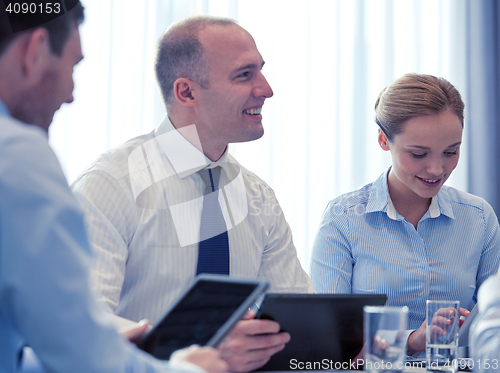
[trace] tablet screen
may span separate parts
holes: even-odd
[[[192,286],[181,296],[179,300],[164,317],[143,339],[139,347],[159,359],[167,360],[174,351],[194,344],[216,346],[244,314],[257,298],[267,287],[267,283],[259,280],[239,280],[225,276],[207,275],[202,275],[197,278]]]

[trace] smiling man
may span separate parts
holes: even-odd
[[[228,153],[228,143],[252,141],[264,134],[261,111],[266,99],[272,96],[273,92],[261,71],[264,61],[251,35],[232,20],[205,16],[187,19],[173,26],[165,33],[158,46],[156,66],[157,78],[168,113],[156,130],[149,134],[132,139],[123,145],[102,155],[71,187],[85,209],[90,239],[96,254],[92,277],[110,312],[124,319],[136,321],[147,318],[154,324],[197,274],[205,272],[248,277],[264,277],[269,281],[273,292],[313,292],[312,283],[299,263],[292,239],[292,234],[271,188],[254,174],[243,167]],[[231,371],[247,371],[260,367],[290,339],[289,333],[279,333],[280,327],[276,322],[252,319],[250,312],[246,320],[240,322],[219,348]]]

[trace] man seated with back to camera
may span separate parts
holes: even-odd
[[[11,23],[7,15],[4,2],[0,2],[0,272],[0,372],[5,373],[18,372],[24,346],[31,345],[46,371],[56,373],[116,373],[120,372],[221,373],[227,371],[227,364],[221,360],[216,349],[193,347],[174,353],[170,362],[160,361],[139,350],[118,334],[109,316],[95,298],[88,284],[90,257],[90,249],[85,233],[82,212],[70,190],[56,157],[48,144],[47,133],[55,111],[65,102],[70,103],[73,99],[73,68],[82,58],[78,25],[83,19],[83,8],[78,1],[65,1],[69,11],[55,19],[42,24],[21,14]],[[45,1],[37,0],[38,4],[47,5]]]

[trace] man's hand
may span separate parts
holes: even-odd
[[[255,312],[249,310],[244,317],[234,328],[231,332],[221,343],[218,348],[221,356],[228,364],[230,372],[247,372],[261,367],[268,362],[271,356],[277,352],[282,350],[290,339],[289,333],[283,332],[279,333],[280,327],[277,322],[269,320],[261,320],[253,319],[255,316]]]
[[[145,334],[149,327],[149,322],[147,319],[143,319],[138,323],[134,325],[120,329],[119,332],[132,343],[136,344],[140,341],[141,337]]]
[[[197,365],[205,370],[209,373],[224,373],[228,371],[228,365],[225,361],[221,359],[219,351],[217,349],[210,347],[191,346],[191,347],[175,351],[171,356],[169,360],[172,364],[179,363],[185,363],[185,362]]]
[[[447,308],[439,309],[433,317],[431,325],[431,333],[436,336],[445,335],[449,325],[452,323],[453,319],[448,318],[445,316],[452,316],[448,314],[450,313],[457,312],[452,309]],[[411,333],[408,339],[407,346],[407,351],[424,351],[426,346],[426,330],[427,318],[421,325],[418,329]],[[467,317],[471,312],[463,308],[460,308],[459,312],[461,316]],[[463,324],[464,320],[459,320],[459,327]]]

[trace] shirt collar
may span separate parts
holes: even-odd
[[[176,174],[181,178],[187,177],[205,168],[214,168],[218,166],[226,169],[228,162],[228,149],[227,147],[222,156],[215,162],[206,157],[200,149],[202,148],[196,130],[196,125],[192,125],[176,129],[171,122],[167,114],[155,131],[155,137],[158,144],[170,162]],[[187,140],[186,137],[191,139],[196,145]]]
[[[368,199],[366,210],[367,213],[374,212],[388,212],[388,203],[390,200],[387,183],[387,175],[390,169],[381,175],[377,179],[372,185]]]
[[[11,117],[11,113],[10,112],[2,100],[0,98],[0,115],[2,116],[6,116]]]
[[[393,204],[388,191],[387,177],[391,167],[386,172],[381,175],[372,185],[366,209],[366,213],[375,212],[386,212],[389,218],[395,220],[402,220],[403,218],[396,210]],[[454,219],[454,216],[449,196],[444,185],[438,194],[432,198],[431,203],[428,210],[422,219],[429,217],[432,218],[437,218],[442,214]]]
[[[438,212],[442,214],[447,216],[452,219],[455,219],[452,206],[448,192],[448,186],[442,186],[438,194],[434,197],[429,210],[431,217],[436,217],[440,215],[432,216]],[[437,212],[432,212],[433,204],[435,209]],[[436,204],[435,202],[436,199]]]

